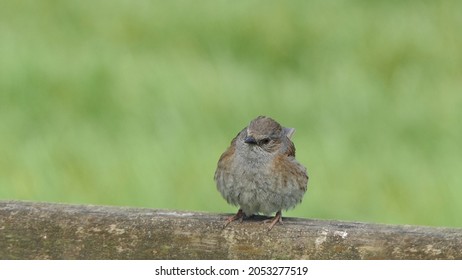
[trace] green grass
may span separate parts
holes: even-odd
[[[462,227],[462,51],[462,2],[458,1],[247,1],[232,2],[224,1],[44,1],[3,1],[0,6],[0,198],[77,203],[106,204],[220,212],[235,212],[219,195],[212,180],[216,162],[231,140],[253,117],[263,114],[271,116],[284,125],[298,129],[294,138],[298,160],[308,167],[310,180],[307,193],[302,204],[284,216]]]

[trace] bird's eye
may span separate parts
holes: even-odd
[[[270,138],[264,138],[260,140],[260,143],[264,145],[268,144],[270,142]]]

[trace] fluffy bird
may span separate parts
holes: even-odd
[[[281,211],[289,209],[300,203],[307,189],[308,177],[306,168],[295,159],[295,147],[291,139],[296,129],[283,127],[270,117],[260,116],[251,121],[249,125],[239,132],[236,137],[232,140],[231,144],[221,156],[218,162],[214,178],[219,191],[229,204],[240,206],[238,213],[226,220],[225,227],[233,221],[238,220],[242,221],[244,217],[249,217],[258,213],[268,215],[276,213],[269,226],[269,231],[278,223],[282,223],[282,216]]]

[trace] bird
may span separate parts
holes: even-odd
[[[214,177],[218,191],[228,203],[239,207],[238,212],[233,216],[227,218],[224,227],[236,220],[244,221],[242,219],[261,213],[268,216],[275,212],[275,217],[270,220],[269,231],[278,223],[282,223],[282,210],[288,210],[300,203],[307,189],[308,177],[306,168],[295,159],[295,147],[291,139],[295,132],[294,128],[283,127],[275,120],[266,116],[258,116],[250,122],[248,126],[243,129],[235,136],[230,145],[221,156],[218,161]]]

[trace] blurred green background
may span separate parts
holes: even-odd
[[[213,178],[217,160],[234,136],[255,117],[262,114],[273,117],[285,126],[297,128],[294,138],[298,160],[309,168],[310,182],[303,203],[283,216],[462,227],[462,1],[130,1],[126,0],[66,1],[7,1],[0,2],[0,199],[11,199],[195,210],[214,212],[236,212],[236,208],[226,204],[216,189]]]

